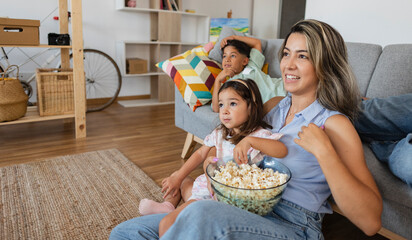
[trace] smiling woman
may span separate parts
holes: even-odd
[[[324,214],[333,212],[327,200],[332,194],[335,201],[346,217],[368,235],[374,235],[381,227],[382,200],[375,183],[365,163],[361,142],[350,120],[356,115],[358,91],[348,63],[345,43],[339,33],[326,23],[314,20],[304,20],[295,24],[286,38],[281,48],[281,69],[284,83],[290,94],[266,115],[265,120],[273,126],[272,133],[282,133],[281,142],[287,146],[288,155],[276,158],[292,171],[292,177],[280,201],[267,216],[255,215],[226,204],[213,201],[197,201],[189,205],[176,216],[174,222],[163,235],[161,239],[212,239],[216,238],[251,239],[272,239],[280,237],[291,239],[323,239],[321,228]],[[111,239],[123,239],[129,237],[159,238],[158,225],[163,215],[154,215],[146,217],[134,219],[117,226],[112,233]],[[236,147],[243,149],[246,145],[243,139]]]
[[[298,72],[306,77],[316,78],[319,82],[316,88],[316,98],[321,104],[329,109],[338,111],[344,114],[352,120],[355,118],[359,110],[360,95],[355,77],[348,63],[348,58],[346,46],[343,39],[339,33],[329,25],[316,21],[307,20],[295,25],[287,37],[291,41],[285,41],[280,49],[279,53],[280,65],[284,79],[286,89],[286,83],[292,81],[294,75],[287,69],[282,69],[288,66],[292,53],[289,51],[296,51],[295,61],[291,62],[295,67],[299,67]],[[289,75],[287,79],[285,75]]]

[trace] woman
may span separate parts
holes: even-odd
[[[367,235],[374,235],[381,227],[382,200],[375,183],[365,163],[361,142],[351,122],[356,117],[359,96],[355,80],[348,64],[345,44],[339,33],[327,24],[314,20],[303,20],[293,26],[280,50],[281,68],[285,88],[289,95],[267,114],[266,120],[273,126],[272,131],[284,134],[281,140],[288,148],[288,155],[280,160],[292,170],[292,177],[280,201],[269,215],[262,217],[219,202],[209,201],[196,201],[179,214],[174,225],[163,235],[163,239],[323,239],[321,225],[324,214],[332,212],[327,200],[331,193],[342,212]],[[147,218],[135,218],[114,228],[111,238],[149,239],[158,238],[158,224],[163,215],[153,215]]]

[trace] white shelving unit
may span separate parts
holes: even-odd
[[[155,66],[155,64],[199,45],[207,43],[209,39],[210,18],[208,15],[178,11],[161,10],[154,7],[158,0],[150,0],[150,4],[153,8],[147,7],[135,8],[125,7],[125,0],[116,0],[116,9],[120,11],[134,12],[137,14],[146,14],[150,17],[151,27],[151,31],[147,41],[124,40],[116,42],[116,58],[124,78],[134,78],[138,77],[138,79],[150,78],[151,86],[150,99],[118,101],[120,104],[127,107],[132,106],[167,104],[174,102],[174,84],[168,76]],[[148,63],[148,72],[143,74],[126,74],[126,58],[136,58],[145,59]],[[181,0],[179,0],[177,5],[181,6]]]

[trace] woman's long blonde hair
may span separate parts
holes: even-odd
[[[299,33],[305,35],[309,57],[313,64],[319,81],[317,88],[317,100],[327,109],[338,111],[346,115],[353,122],[359,111],[360,94],[356,79],[348,62],[348,57],[345,43],[341,35],[331,26],[321,21],[309,19],[297,22],[286,37],[279,52],[279,59],[282,59],[285,46],[289,36],[293,33]]]

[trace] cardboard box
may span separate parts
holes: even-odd
[[[9,45],[39,45],[39,32],[40,20],[17,19],[5,18],[0,18],[0,44]]]
[[[146,73],[148,72],[147,61],[147,60],[136,58],[129,58],[131,59],[126,59],[126,73],[129,74],[139,74]]]

